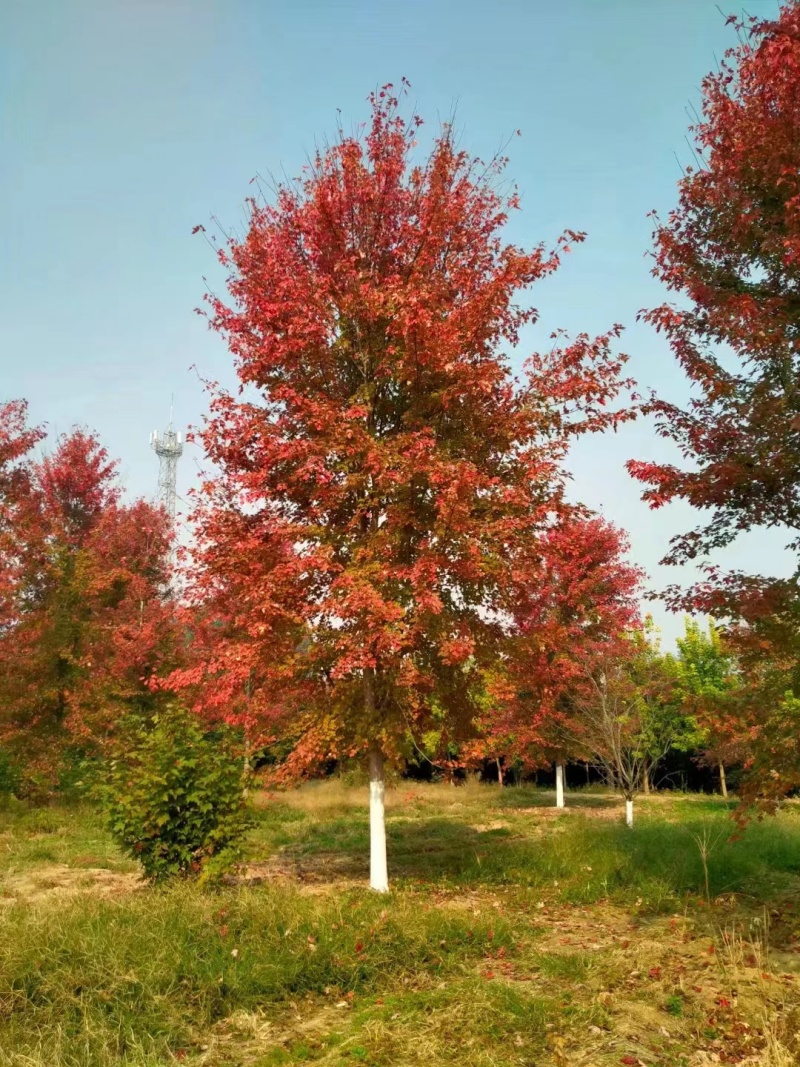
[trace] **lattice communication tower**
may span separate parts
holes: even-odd
[[[164,508],[174,524],[176,513],[176,505],[177,463],[183,451],[183,442],[182,435],[175,431],[171,419],[168,427],[164,432],[153,431],[150,437],[150,444],[159,459],[159,470],[157,500]]]

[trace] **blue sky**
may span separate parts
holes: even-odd
[[[149,432],[167,421],[171,393],[180,426],[199,420],[205,401],[192,364],[205,376],[231,382],[230,360],[222,343],[193,312],[209,283],[219,288],[222,278],[207,244],[189,231],[215,214],[227,229],[241,228],[249,180],[257,171],[295,174],[316,140],[334,131],[338,107],[346,123],[365,118],[370,88],[405,76],[412,84],[412,100],[430,125],[455,110],[464,146],[484,157],[517,128],[509,171],[522,192],[523,209],[513,220],[509,236],[522,244],[552,239],[566,226],[589,234],[560,272],[531,293],[542,319],[514,356],[516,364],[555,327],[600,332],[616,320],[627,326],[622,345],[638,383],[680,400],[686,390],[661,339],[634,320],[638,309],[661,301],[663,291],[649,275],[650,209],[665,213],[674,202],[681,164],[689,163],[687,106],[698,103],[701,79],[735,38],[712,0],[394,0],[10,0],[3,0],[0,17],[0,398],[28,397],[32,418],[62,432],[75,423],[95,428],[120,464],[131,493],[153,495],[158,465],[148,446]],[[657,567],[670,535],[692,523],[684,507],[650,513],[623,468],[625,459],[669,456],[646,421],[580,445],[572,457],[575,494],[629,530],[635,560],[647,568],[655,587],[690,575]],[[775,534],[753,534],[725,554],[724,562],[762,572],[787,569]],[[179,470],[179,492],[190,486],[199,458],[187,451]],[[777,11],[777,0],[748,0],[747,11],[768,16]],[[654,609],[668,642],[681,626]]]

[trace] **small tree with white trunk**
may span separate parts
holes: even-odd
[[[602,671],[595,675],[590,675],[587,691],[580,701],[587,742],[591,744],[597,763],[602,767],[608,780],[616,784],[624,796],[626,804],[626,824],[633,827],[633,802],[639,790],[643,774],[647,772],[649,761],[641,745],[641,727],[636,698],[632,698],[618,687],[616,678],[611,679]]]
[[[634,800],[656,764],[667,754],[673,743],[673,717],[662,712],[669,708],[672,695],[670,676],[656,648],[649,643],[646,632],[633,634],[627,654],[596,663],[587,668],[584,681],[575,696],[577,716],[581,726],[581,740],[592,752],[607,778],[624,796],[626,807],[626,825],[633,827]]]

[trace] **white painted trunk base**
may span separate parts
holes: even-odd
[[[556,762],[556,808],[565,808],[565,767],[563,762]]]
[[[378,749],[371,749],[369,755],[370,807],[370,887],[377,892],[389,892],[388,878],[385,825],[385,803],[384,762],[382,754]]]
[[[626,800],[626,824],[629,828],[633,827],[634,820],[633,805],[633,800]]]

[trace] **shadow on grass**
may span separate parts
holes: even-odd
[[[452,819],[433,818],[419,821],[389,821],[387,825],[387,844],[393,877],[415,881],[468,881],[493,852],[506,846],[512,833],[508,828],[487,829],[483,833],[467,823]],[[350,817],[308,827],[301,840],[285,846],[280,853],[280,866],[304,880],[321,883],[352,879],[361,881],[369,875],[369,827],[366,819]]]
[[[794,819],[751,824],[739,839],[729,839],[735,828],[723,809],[718,808],[715,818],[691,817],[678,822],[661,820],[656,812],[642,818],[632,831],[619,820],[600,819],[576,811],[545,822],[533,820],[528,835],[524,817],[512,825],[477,827],[455,818],[390,819],[387,828],[390,875],[401,883],[431,883],[461,887],[480,885],[534,889],[570,903],[589,903],[606,898],[628,902],[639,900],[645,906],[660,909],[674,908],[682,896],[705,894],[705,876],[696,837],[711,834],[715,842],[708,862],[710,895],[741,893],[758,902],[800,890],[800,822]],[[285,872],[319,883],[366,879],[368,873],[369,835],[367,819],[359,814],[306,826],[302,838],[284,847],[279,856]],[[587,797],[587,809],[599,802],[616,805],[615,798]]]
[[[493,806],[497,808],[526,809],[555,809],[555,791],[522,789],[512,786],[504,789],[495,796]],[[568,795],[567,805],[569,809],[609,809],[620,806],[623,802],[615,794],[587,793],[574,792]]]

